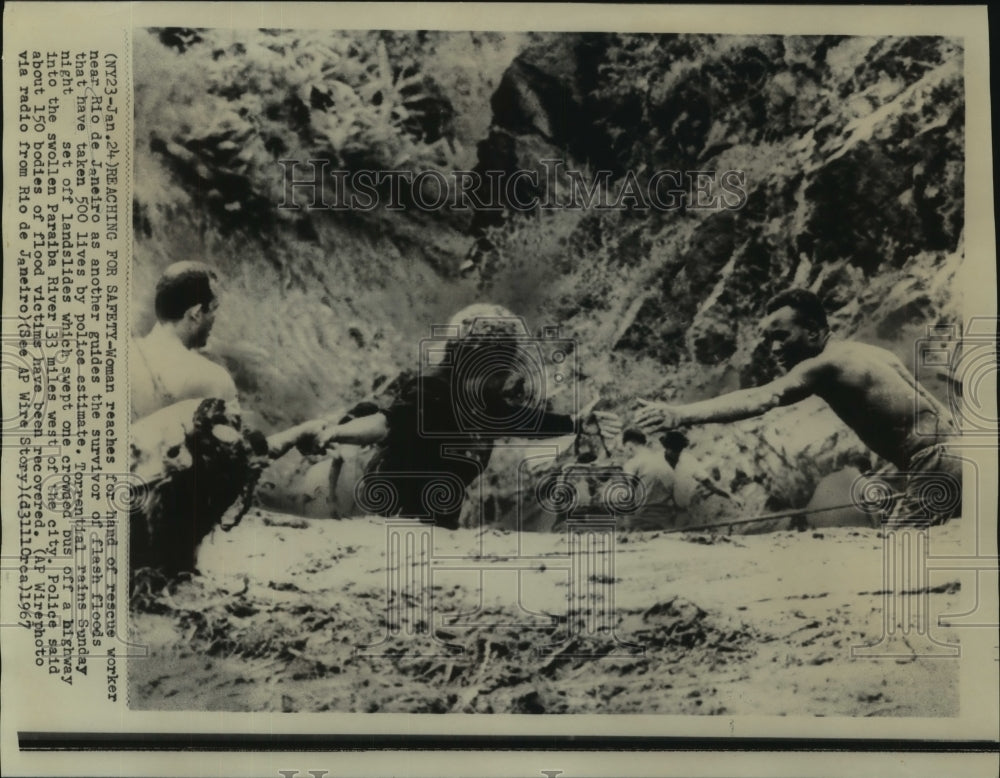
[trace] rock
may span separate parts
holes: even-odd
[[[821,478],[812,497],[804,509],[806,515],[805,520],[807,528],[874,526],[872,516],[860,510],[852,505],[852,488],[861,474],[856,468],[851,467],[833,472]],[[837,510],[822,510],[837,507]]]

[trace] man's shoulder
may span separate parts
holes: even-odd
[[[855,340],[837,340],[829,342],[818,358],[825,358],[830,360],[847,361],[876,358],[888,361],[896,361],[897,357],[887,349],[876,345]]]
[[[209,395],[222,393],[235,395],[235,382],[227,369],[202,354],[192,351],[187,351],[188,368],[193,376],[197,376],[198,383],[210,390]]]
[[[897,372],[906,368],[898,356],[888,349],[872,344],[850,340],[840,340],[828,344],[822,353],[811,360],[804,361],[800,366],[809,370],[811,362],[813,368],[831,370],[845,376],[849,375],[868,374],[874,369],[889,368]]]
[[[202,361],[200,362],[206,366],[206,369],[213,369],[216,371],[224,372],[228,374],[228,371],[218,362],[210,358],[204,354],[190,349],[187,353],[193,358]]]
[[[786,376],[789,380],[804,380],[839,372],[871,356],[866,350],[866,344],[862,344],[855,341],[829,341],[821,352],[800,362],[789,370]]]
[[[220,364],[201,353],[188,349],[187,354],[191,364],[196,364],[199,368],[203,369],[208,373],[215,376],[223,375],[227,377],[231,377],[227,369]]]
[[[130,338],[129,345],[130,357],[134,362],[137,357],[144,363],[148,362],[151,354],[155,353],[155,347],[151,342],[149,334],[145,336]]]

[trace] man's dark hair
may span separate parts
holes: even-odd
[[[686,435],[682,432],[674,430],[665,434],[660,440],[664,449],[668,451],[674,450],[679,452],[689,445],[689,441]]]
[[[645,435],[641,430],[634,428],[627,428],[623,433],[622,437],[623,443],[635,443],[640,445],[644,445],[647,443],[647,439]]]
[[[216,297],[211,288],[211,282],[218,279],[216,273],[210,267],[197,263],[183,263],[183,267],[179,266],[174,272],[169,267],[157,283],[155,294],[155,312],[160,321],[171,322],[180,320],[188,309],[200,304],[205,311]]]
[[[790,307],[795,311],[798,323],[814,331],[819,331],[829,328],[825,310],[820,299],[815,293],[802,289],[790,289],[779,293],[770,299],[766,306],[766,313],[770,314],[784,307]]]

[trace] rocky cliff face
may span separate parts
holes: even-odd
[[[960,322],[952,281],[963,257],[964,98],[961,42],[942,38],[897,38],[577,34],[510,37],[438,34],[305,36],[277,32],[250,45],[222,40],[210,31],[159,31],[137,45],[156,52],[137,84],[136,309],[142,330],[153,278],[167,262],[201,255],[220,265],[230,278],[231,295],[212,340],[248,401],[276,426],[346,405],[363,397],[375,381],[415,362],[418,334],[475,298],[506,304],[536,327],[555,325],[576,344],[577,384],[582,402],[598,396],[625,413],[634,397],[694,399],[767,380],[775,371],[758,344],[756,324],[770,295],[791,285],[812,288],[823,297],[837,337],[856,337],[888,347],[913,365],[915,341],[932,325]],[[284,186],[276,160],[320,156],[350,170],[366,167],[535,170],[540,176],[517,190],[520,199],[562,197],[573,182],[564,172],[548,177],[544,160],[558,160],[589,183],[604,170],[613,198],[632,180],[643,191],[658,171],[680,172],[678,207],[573,208],[494,212],[343,212],[276,209]],[[692,429],[690,453],[718,473],[718,482],[738,495],[743,513],[804,505],[820,476],[869,456],[859,442],[821,403],[807,403],[754,421]],[[500,456],[488,476],[493,494],[511,495]],[[920,375],[935,393],[946,391],[945,378]],[[556,391],[553,406],[568,410],[570,393]],[[712,182],[700,201],[695,170]],[[728,200],[720,186],[725,172],[734,171]]]
[[[635,395],[691,400],[766,381],[776,373],[755,330],[766,299],[789,286],[808,287],[823,297],[836,336],[879,343],[914,365],[914,346],[930,325],[952,325],[961,319],[951,282],[963,256],[964,110],[961,45],[939,38],[910,39],[671,36],[611,36],[561,36],[526,50],[507,71],[493,101],[495,123],[480,149],[480,166],[539,169],[538,193],[544,201],[547,179],[538,160],[560,158],[591,176],[605,169],[618,184],[633,170],[641,187],[658,171],[704,171],[717,183],[726,171],[738,171],[746,199],[737,207],[657,209],[553,212],[481,223],[479,266],[484,293],[500,297],[525,264],[553,271],[533,270],[532,285],[547,289],[529,296],[535,316],[555,318],[579,344],[585,384],[621,408]],[[747,514],[804,505],[821,475],[843,467],[877,465],[854,435],[820,402],[809,402],[747,422],[694,428],[690,453],[719,474],[718,483],[741,497],[741,503],[713,505],[712,513]],[[948,378],[921,374],[921,379],[943,397]]]
[[[220,268],[226,279],[224,305],[211,339],[210,352],[233,372],[244,399],[275,427],[351,404],[416,358],[418,341],[435,322],[446,322],[454,306],[474,300],[475,287],[456,283],[456,270],[470,247],[467,212],[332,208],[356,192],[338,191],[334,177],[326,178],[323,193],[289,183],[315,180],[316,171],[467,169],[475,163],[475,144],[490,121],[484,108],[503,71],[523,44],[520,37],[495,34],[419,34],[262,31],[235,38],[232,31],[160,29],[136,33],[134,330],[144,333],[152,323],[152,290],[163,267],[180,259],[202,259]],[[411,193],[404,187],[399,195],[406,204]]]
[[[641,184],[658,171],[740,172],[746,199],[737,207],[612,210],[559,216],[563,221],[576,220],[564,245],[557,235],[549,250],[583,273],[606,257],[612,294],[576,295],[560,320],[569,325],[594,309],[620,307],[611,347],[618,353],[655,358],[670,368],[693,364],[703,377],[738,370],[742,386],[765,377],[767,361],[751,355],[755,339],[752,327],[768,295],[794,284],[820,292],[840,335],[896,340],[908,324],[934,322],[955,312],[945,282],[962,257],[964,110],[961,49],[956,42],[938,38],[897,39],[670,36],[563,36],[524,51],[507,72],[494,98],[494,127],[480,147],[480,166],[539,169],[539,160],[558,158],[587,171],[609,170],[614,181],[634,170]],[[490,291],[492,266],[511,261],[508,234],[501,233],[483,261]],[[629,294],[615,294],[631,280]]]

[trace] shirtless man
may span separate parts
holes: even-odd
[[[201,262],[185,261],[169,265],[157,283],[154,303],[157,321],[145,337],[134,340],[131,347],[132,421],[184,400],[211,397],[223,399],[232,410],[238,410],[237,389],[229,372],[197,351],[205,345],[214,324],[219,303],[214,287],[218,280],[216,271]]]
[[[682,405],[643,401],[635,422],[649,435],[692,424],[741,420],[818,395],[877,454],[906,474],[906,493],[896,502],[892,523],[938,523],[959,514],[961,474],[960,460],[944,452],[958,431],[943,405],[923,389],[897,357],[885,349],[857,342],[831,340],[825,312],[817,295],[804,290],[787,290],[768,302],[762,328],[777,362],[787,373],[764,386],[732,392],[709,400]],[[920,498],[920,488],[933,479],[952,493],[954,509],[938,514]]]
[[[219,302],[215,288],[218,278],[214,270],[200,262],[179,262],[168,267],[157,284],[155,298],[157,321],[149,333],[131,344],[132,422],[130,429],[130,473],[144,486],[143,497],[130,511],[130,562],[133,572],[149,566],[168,574],[194,569],[199,543],[217,525],[228,530],[238,523],[250,507],[259,476],[269,458],[278,458],[295,445],[303,451],[313,451],[323,421],[310,421],[266,438],[246,421],[252,415],[240,410],[235,383],[227,370],[196,351],[205,345],[214,324]]]
[[[155,429],[154,440],[165,439],[164,425],[178,427],[169,438],[184,434],[177,422],[187,425],[190,420],[189,403],[179,406],[182,401],[211,398],[224,400],[227,413],[241,414],[235,383],[227,370],[198,352],[206,343],[214,325],[219,304],[217,272],[206,264],[194,261],[182,261],[170,265],[163,273],[156,286],[154,303],[157,321],[147,335],[132,342],[130,360],[133,422],[155,416],[137,427],[136,433]],[[311,450],[323,422],[311,421],[267,437],[271,458],[279,457],[295,445]],[[175,411],[164,411],[173,405]]]

